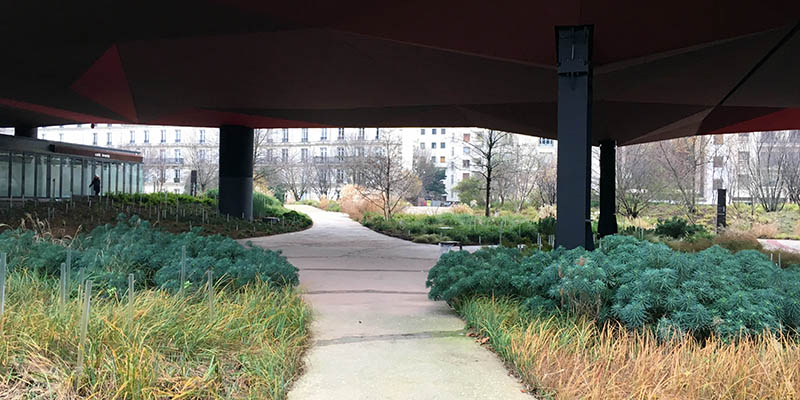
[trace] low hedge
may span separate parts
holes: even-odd
[[[472,254],[463,251],[446,253],[430,271],[427,280],[431,298],[455,302],[467,296],[479,295],[516,297],[522,299],[529,308],[540,311],[566,311],[589,316],[601,322],[614,320],[631,329],[651,328],[662,339],[667,340],[677,335],[690,334],[698,338],[705,338],[713,334],[724,338],[758,334],[766,330],[773,332],[795,332],[800,326],[800,265],[781,269],[760,252],[749,250],[733,253],[718,246],[696,253],[674,251],[665,245],[641,241],[629,236],[609,236],[603,240],[603,248],[591,252],[581,248],[570,250],[559,249],[549,252],[534,251],[527,256],[517,249],[503,248],[482,249]]]
[[[182,248],[186,247],[186,261],[187,281],[184,285],[199,287],[206,281],[205,272],[212,269],[215,282],[236,289],[256,280],[263,281],[275,286],[289,286],[298,284],[297,270],[278,252],[252,247],[247,249],[231,238],[220,235],[202,236],[199,227],[179,235],[152,228],[150,223],[135,216],[128,218],[120,214],[115,225],[107,224],[96,228],[87,234],[81,235],[70,241],[62,240],[56,241],[39,238],[30,230],[10,230],[0,233],[0,252],[7,253],[8,265],[11,270],[24,267],[46,275],[59,276],[61,263],[66,261],[67,247],[72,250],[72,277],[77,277],[79,269],[84,268],[85,277],[93,279],[100,289],[117,289],[120,293],[127,289],[127,275],[133,272],[138,286],[147,288],[157,287],[175,291],[179,288],[179,276]]]

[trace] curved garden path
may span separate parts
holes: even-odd
[[[308,206],[295,206],[297,210],[308,214],[314,221],[313,227],[305,231],[252,239],[253,244],[267,249],[280,249],[300,271],[300,285],[314,310],[312,347],[306,356],[306,370],[288,396],[293,399],[530,399],[516,379],[510,376],[498,358],[464,334],[464,324],[445,303],[428,300],[425,284],[428,269],[434,265],[439,254],[438,246],[417,244],[376,233],[351,220],[344,214],[327,212]]]

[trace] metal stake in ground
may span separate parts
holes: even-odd
[[[129,323],[133,323],[134,307],[134,274],[130,273],[128,276],[128,319]]]
[[[181,255],[179,281],[179,294],[183,295],[183,288],[185,284],[186,280],[186,246],[184,245],[181,250]]]
[[[207,299],[210,319],[213,319],[215,314],[214,309],[214,296],[213,275],[213,271],[208,269],[207,275],[208,273]]]
[[[85,288],[82,311],[80,323],[80,338],[78,356],[76,371],[76,388],[83,370],[86,345],[88,328],[88,321],[90,313],[90,303],[92,287],[92,281],[90,280],[86,282]]]
[[[0,253],[0,320],[1,322],[4,313],[5,297],[5,285],[7,269],[6,264],[6,253]]]

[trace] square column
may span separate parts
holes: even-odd
[[[252,212],[254,133],[252,128],[237,126],[221,126],[220,131],[219,156],[219,196],[218,200],[220,213],[252,221],[253,217]]]
[[[556,244],[569,249],[579,247],[583,247],[591,251],[594,247],[590,219],[591,148],[592,98],[592,73],[591,58],[593,26],[589,25],[556,27],[556,41],[558,73],[558,100],[557,123],[558,150],[557,171],[557,217]]]
[[[615,187],[616,150],[615,152],[616,142],[613,140],[600,141],[600,178],[599,182],[600,196],[600,211],[598,225],[598,236],[604,236],[618,233],[618,229],[616,217]]]

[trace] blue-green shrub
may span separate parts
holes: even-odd
[[[610,236],[603,239],[603,248],[591,252],[581,249],[544,252],[535,251],[526,257],[517,249],[483,249],[474,253],[456,252],[444,254],[429,273],[427,282],[431,298],[455,301],[460,297],[478,295],[498,295],[522,298],[532,308],[541,311],[560,309],[591,316],[601,322],[615,319],[631,329],[652,328],[664,339],[686,333],[702,338],[714,334],[726,338],[772,331],[796,331],[800,326],[800,267],[781,269],[758,251],[745,250],[734,254],[716,245],[700,253],[684,253],[672,250],[665,245],[638,240],[629,236]]]
[[[255,280],[260,280],[277,286],[296,285],[298,281],[297,270],[280,253],[258,248],[246,248],[231,238],[219,235],[206,236],[200,235],[200,227],[188,232],[175,234],[151,228],[150,223],[135,216],[130,218],[120,215],[115,225],[107,224],[96,228],[87,234],[79,236],[70,244],[73,250],[72,277],[76,276],[79,269],[84,268],[88,278],[94,279],[96,285],[101,288],[114,288],[124,291],[127,286],[127,274],[133,273],[139,285],[146,287],[157,287],[173,290],[179,289],[179,275],[182,246],[186,246],[187,264],[187,279],[191,286],[200,287],[205,281],[206,270],[214,270],[215,284],[221,284],[235,289]],[[66,259],[66,248],[60,244],[36,238],[31,231],[10,230],[0,234],[0,251],[8,253],[10,268],[29,268],[54,276],[58,275],[60,263]]]

